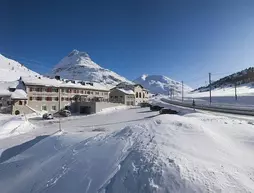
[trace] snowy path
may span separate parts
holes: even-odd
[[[228,117],[199,113],[194,113],[183,115],[160,115],[156,112],[149,112],[147,108],[142,109],[138,108],[105,114],[83,117],[79,119],[62,121],[64,133],[57,133],[49,137],[41,136],[14,147],[5,150],[2,154],[0,162],[0,185],[2,193],[38,193],[42,192],[53,193],[59,192],[64,193],[74,192],[101,193],[110,193],[129,192],[136,193],[143,192],[148,193],[156,192],[160,193],[169,192],[254,192],[254,126],[247,121],[234,119]],[[57,129],[57,124],[48,122],[43,128],[51,132]],[[8,154],[12,154],[26,146],[30,147],[20,152],[15,156],[8,158]],[[45,123],[37,122],[38,127]]]

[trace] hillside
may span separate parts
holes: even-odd
[[[140,84],[154,94],[162,94],[169,95],[172,91],[173,93],[173,95],[178,96],[176,95],[181,95],[182,91],[182,83],[171,79],[168,77],[161,75],[143,75],[138,78],[134,80],[135,83]],[[193,89],[192,88],[184,84],[184,92],[189,92]]]
[[[103,68],[91,60],[91,59],[87,53],[78,51],[79,50],[73,50],[70,54],[62,59],[53,69],[51,75],[53,76],[58,75],[62,78],[80,80],[95,82],[97,82],[107,84],[115,85],[121,82],[130,82],[130,81],[114,72],[110,70]]]
[[[15,81],[19,79],[21,75],[22,76],[26,77],[33,76],[38,76],[39,74],[27,68],[22,64],[14,60],[7,58],[4,56],[0,54],[0,81]]]
[[[247,69],[241,71],[222,78],[218,80],[211,83],[211,86],[212,90],[217,89],[221,89],[237,86],[243,86],[243,85],[251,87],[254,85],[250,84],[254,82],[254,67],[251,67]],[[210,84],[206,86],[202,86],[192,91],[194,92],[196,91],[200,92],[204,92],[209,91]]]

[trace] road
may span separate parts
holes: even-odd
[[[223,106],[223,104],[220,105],[222,106],[218,106],[218,103],[216,106],[210,105],[212,106],[200,104],[196,104],[195,107],[195,109],[210,111],[217,112],[226,113],[242,115],[247,115],[254,116],[254,109],[246,108],[242,108],[238,107],[231,105],[233,106]],[[189,108],[193,108],[193,105],[189,103],[183,103],[179,101],[173,101],[165,98],[161,98],[162,101],[167,103],[175,105]]]
[[[117,110],[110,113],[102,113],[85,116],[73,116],[66,118],[60,118],[60,125],[63,132],[72,133],[82,133],[86,135],[84,136],[90,137],[102,132],[110,133],[122,128],[128,125],[136,124],[137,122],[141,122],[145,120],[158,114],[158,112],[152,112],[147,108],[142,108],[136,107],[131,109],[123,110]],[[30,132],[7,138],[0,141],[0,146],[2,150],[14,146],[21,144],[34,138],[38,136],[49,136],[59,131],[59,119],[49,120],[43,120],[40,118],[35,119],[30,119],[30,122],[36,126],[36,129]]]

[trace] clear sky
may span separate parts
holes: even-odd
[[[132,80],[143,74],[162,74],[176,80],[182,81],[194,87],[204,84],[208,77],[208,71],[213,74],[212,78],[215,79],[228,74],[254,65],[254,0],[248,0],[124,0],[89,0],[78,1],[28,0],[24,1],[12,0],[0,0],[0,53],[18,60],[30,68],[41,73],[47,73],[62,58],[74,49],[88,52],[92,59],[103,67],[110,69]]]

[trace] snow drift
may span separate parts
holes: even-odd
[[[100,133],[93,137],[88,138],[79,134],[60,133],[43,139],[26,150],[15,156],[7,155],[11,158],[0,163],[0,181],[1,191],[10,193],[45,192],[51,193],[56,192],[66,193],[73,192],[92,192],[108,193],[131,192],[135,193],[142,192],[150,193],[155,192],[161,193],[168,192],[254,192],[253,139],[250,137],[254,135],[253,125],[247,122],[225,117],[193,113],[182,116],[174,115],[167,115],[153,116],[149,120],[125,127],[119,131],[109,134]],[[2,155],[12,154],[12,150],[7,149]],[[25,143],[22,145],[27,146],[32,143]]]

